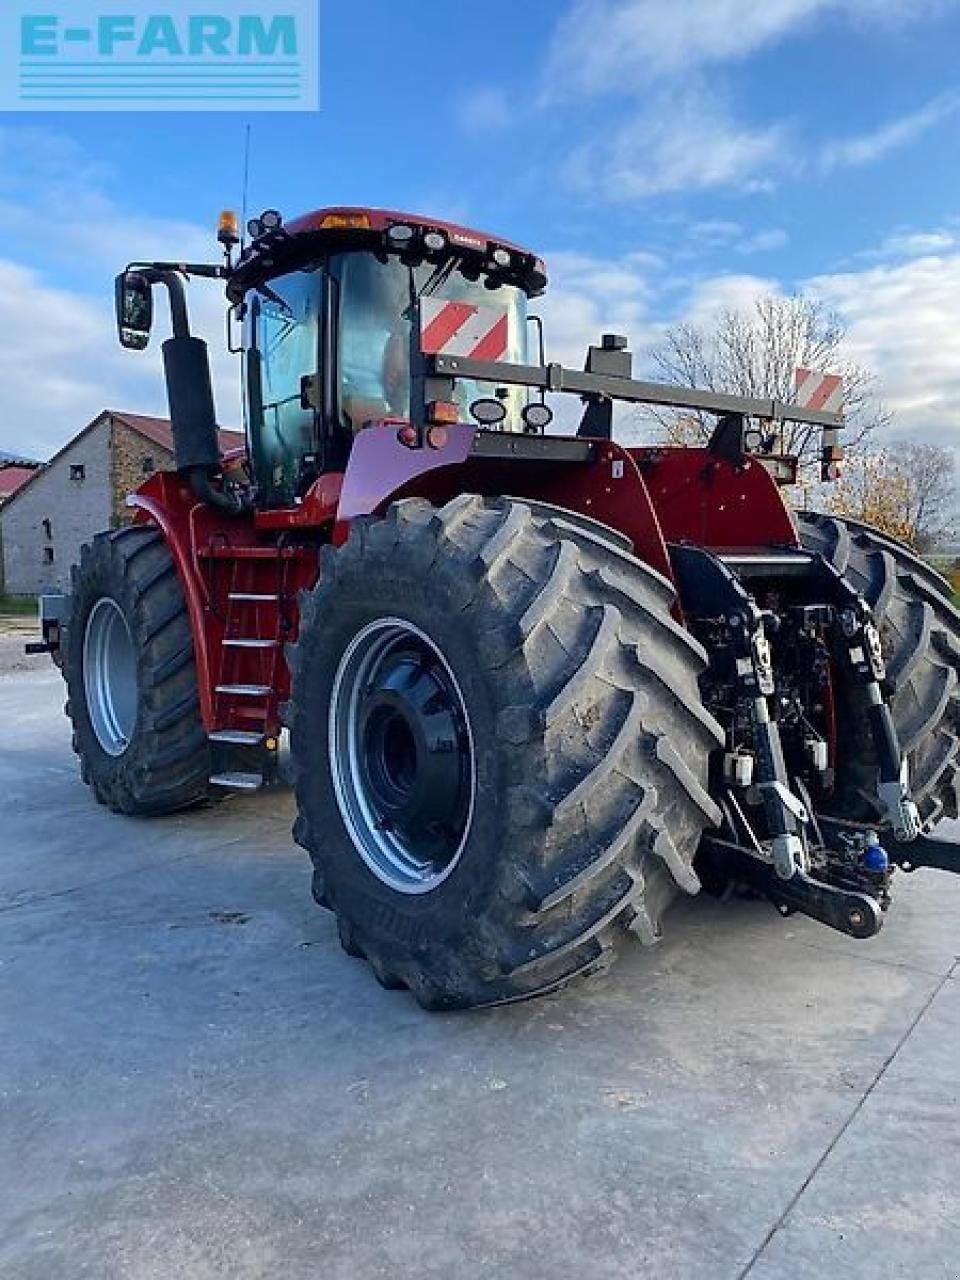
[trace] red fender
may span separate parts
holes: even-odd
[[[463,492],[543,500],[612,526],[631,540],[636,555],[672,581],[672,573],[664,537],[637,463],[627,450],[612,442],[595,441],[595,457],[583,462],[551,462],[545,449],[544,458],[493,458],[472,452],[479,430],[464,423],[444,428],[439,448],[404,446],[394,426],[373,425],[360,432],[354,440],[341,491],[334,538],[338,544],[346,538],[350,521],[358,516],[382,512],[391,501],[418,495],[439,504]],[[531,439],[504,433],[497,437],[509,448],[511,440],[527,441]]]

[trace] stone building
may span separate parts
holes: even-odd
[[[69,591],[71,566],[78,561],[80,546],[102,530],[116,528],[130,520],[132,514],[125,504],[126,496],[157,470],[171,470],[175,461],[169,420],[106,409],[57,453],[42,470],[36,471],[0,509],[0,544],[2,548],[2,592],[12,596],[30,596],[48,592]],[[221,449],[225,451],[244,443],[237,432],[221,431]]]

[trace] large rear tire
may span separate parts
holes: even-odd
[[[207,798],[211,752],[201,719],[192,636],[182,589],[170,554],[157,528],[135,526],[100,534],[81,549],[80,563],[73,571],[71,615],[67,630],[64,673],[68,689],[67,713],[73,723],[73,748],[80,759],[81,775],[99,802],[123,814],[159,814],[185,808]]]
[[[960,817],[960,614],[953,606],[949,584],[905,545],[853,520],[806,513],[797,516],[804,547],[825,556],[869,602],[878,622],[887,669],[892,688],[891,709],[901,744],[908,757],[913,796],[928,827],[941,817]],[[839,700],[837,790],[830,807],[841,816],[882,825],[883,816],[876,797],[877,762],[864,713],[847,701],[841,689]]]
[[[293,835],[314,860],[314,897],[336,913],[343,947],[368,959],[381,983],[408,987],[427,1008],[466,1007],[518,999],[553,989],[607,962],[619,924],[651,942],[659,935],[661,913],[680,889],[696,893],[699,882],[691,866],[703,829],[720,817],[707,791],[708,756],[721,739],[718,727],[702,706],[697,682],[706,658],[699,644],[671,617],[674,589],[602,526],[535,503],[463,495],[437,510],[419,499],[397,503],[382,520],[357,520],[344,547],[324,551],[318,586],[303,601],[298,645],[292,650],[291,751],[299,812]]]

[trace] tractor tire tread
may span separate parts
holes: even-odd
[[[291,754],[298,809],[294,838],[311,853],[324,901],[335,911],[344,948],[364,954],[377,974],[407,986],[423,1007],[448,1009],[504,1003],[551,991],[613,959],[616,940],[640,908],[656,923],[673,897],[699,888],[693,865],[702,831],[719,816],[707,790],[708,758],[722,736],[702,704],[698,681],[706,663],[703,651],[671,617],[672,587],[615,541],[548,504],[461,495],[436,511],[417,498],[394,504],[380,521],[359,521],[303,603],[298,644],[292,647]],[[360,590],[374,556],[386,576],[401,561],[431,568],[475,634],[493,642],[494,656],[484,657],[502,720],[512,729],[488,747],[501,752],[510,784],[501,798],[507,831],[484,910],[410,942],[379,927],[330,857],[329,813],[315,800],[317,712],[306,695],[306,679],[342,593]]]
[[[66,630],[64,673],[69,693],[66,711],[73,724],[72,745],[80,760],[81,776],[99,802],[122,814],[162,814],[190,807],[208,799],[211,749],[201,719],[191,628],[184,597],[172,558],[160,531],[152,526],[129,526],[95,536],[81,551],[79,565],[74,569],[72,615]],[[138,693],[137,723],[128,748],[118,757],[110,757],[99,744],[86,712],[82,636],[90,609],[105,594],[114,598],[124,611],[136,650]]]

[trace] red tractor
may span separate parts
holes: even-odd
[[[858,938],[879,930],[895,865],[959,868],[951,847],[923,834],[941,815],[957,816],[960,623],[945,582],[905,547],[853,521],[792,512],[780,495],[796,461],[771,453],[777,423],[792,419],[823,427],[825,473],[836,465],[841,416],[824,410],[634,381],[625,339],[606,334],[578,372],[528,356],[528,303],[547,287],[543,262],[516,244],[437,220],[378,210],[333,207],[286,224],[274,210],[253,221],[241,252],[235,219],[221,222],[225,266],[135,263],[118,278],[118,322],[124,347],[147,346],[157,284],[169,291],[173,335],[162,346],[178,470],[153,476],[130,498],[132,525],[98,535],[82,552],[70,599],[46,614],[45,641],[63,664],[81,773],[99,801],[124,814],[158,814],[204,802],[218,788],[256,788],[273,777],[282,727],[288,726],[297,808],[294,836],[313,858],[315,900],[335,913],[343,946],[431,1009],[486,1005],[535,995],[605,965],[624,926],[646,944],[659,938],[663,911],[678,894],[736,882]],[[182,280],[192,275],[225,281],[231,346],[242,353],[247,445],[242,457],[220,457],[206,344],[190,333]],[[706,448],[624,447],[613,439],[614,401],[687,407],[717,419]],[[583,405],[577,434],[551,433],[546,394],[569,392]]]

